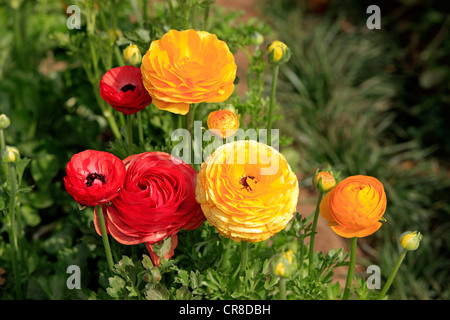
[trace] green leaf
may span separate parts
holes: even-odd
[[[25,223],[29,226],[34,227],[40,224],[41,220],[41,218],[38,213],[37,210],[29,206],[24,205],[20,207],[21,213]]]
[[[156,288],[150,288],[150,289],[146,291],[146,296],[148,300],[168,300],[170,296],[168,289],[159,284],[158,284],[154,287]]]
[[[22,179],[24,171],[31,159],[27,158],[24,157],[15,162],[15,166],[17,177],[18,186],[22,185],[21,184]]]
[[[185,270],[179,270],[178,273],[177,277],[175,277],[175,281],[180,283],[184,286],[188,287],[189,285],[189,273]]]
[[[58,172],[58,163],[57,159],[54,155],[47,153],[40,153],[31,161],[31,165],[30,169],[32,176],[34,180],[38,185],[45,186],[55,177]]]

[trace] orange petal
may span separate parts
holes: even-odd
[[[153,98],[153,103],[158,109],[168,111],[177,114],[186,115],[189,111],[190,104],[186,103],[172,103],[160,100],[154,99]]]
[[[343,237],[348,238],[358,237],[359,238],[368,236],[374,233],[380,228],[382,224],[378,222],[365,229],[353,229],[340,225],[335,226],[331,226],[332,230],[337,234]]]

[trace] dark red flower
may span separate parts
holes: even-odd
[[[159,258],[153,253],[152,245],[161,241],[170,236],[173,244],[165,257],[169,259],[173,254],[173,250],[177,244],[177,234],[180,229],[193,230],[200,226],[205,219],[202,211],[195,199],[195,189],[197,173],[192,167],[164,152],[147,152],[127,157],[124,161],[127,171],[123,185],[118,197],[113,200],[111,205],[105,206],[104,215],[108,231],[118,242],[128,245],[146,243],[155,265],[159,265]],[[98,221],[98,212],[95,211],[95,223],[97,232],[101,234]]]
[[[128,115],[135,113],[143,109],[152,102],[152,99],[143,85],[140,68],[133,66],[123,66],[114,68],[105,73],[100,82],[100,94],[102,98],[118,111]]]
[[[66,168],[66,175],[64,178],[64,184],[67,192],[80,204],[86,206],[95,206],[108,203],[118,196],[118,192],[122,185],[126,172],[125,166],[119,158],[110,153],[101,151],[87,150],[73,155]]]

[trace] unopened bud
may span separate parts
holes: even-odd
[[[215,111],[210,113],[207,119],[207,124],[209,129],[215,134],[220,137],[225,138],[232,136],[236,131],[239,127],[239,116],[229,108],[229,109]]]
[[[291,53],[290,49],[283,42],[276,40],[269,44],[267,48],[267,53],[268,59],[271,64],[284,64],[290,59]]]
[[[422,239],[422,235],[418,231],[410,232],[412,231],[408,231],[403,233],[400,237],[400,242],[401,246],[407,250],[411,251],[416,250],[419,246]]]
[[[3,163],[14,163],[20,159],[20,155],[18,149],[14,147],[8,146],[7,145],[1,154],[1,159]]]
[[[142,60],[142,55],[138,47],[137,46],[132,44],[125,48],[123,52],[123,57],[127,64],[136,66],[140,64]]]
[[[10,124],[10,120],[5,114],[1,114],[0,117],[0,130],[2,130],[8,128]]]
[[[258,46],[263,43],[264,39],[264,38],[259,32],[255,31],[250,36],[252,44],[256,46]]]
[[[288,251],[281,254],[278,254],[273,257],[272,258],[270,263],[272,274],[275,276],[286,278],[290,277],[294,273],[297,268],[296,260],[292,250],[288,250]]]
[[[313,179],[313,183],[316,188],[321,192],[328,192],[332,190],[335,186],[336,185],[336,181],[332,173],[327,171],[317,172]]]

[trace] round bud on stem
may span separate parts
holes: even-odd
[[[269,44],[267,48],[267,54],[269,62],[272,64],[280,65],[285,63],[290,59],[291,53],[290,49],[283,42],[276,40]]]
[[[403,233],[400,237],[400,242],[401,246],[407,250],[412,251],[416,250],[419,246],[422,239],[422,235],[417,231],[410,232],[412,231],[408,231]]]
[[[2,130],[8,128],[10,124],[10,120],[5,114],[1,114],[0,117],[0,130]]]
[[[126,48],[124,49],[123,53],[123,57],[127,64],[136,66],[140,64],[142,60],[142,55],[139,49],[136,45],[132,44],[131,44]]]
[[[313,179],[313,183],[316,188],[321,192],[328,192],[332,190],[335,186],[336,185],[336,181],[332,173],[333,172],[324,171],[317,173],[316,174]]]
[[[15,147],[10,146],[6,146],[2,153],[1,154],[1,159],[3,163],[14,163],[20,159],[20,155],[18,149]]]
[[[271,269],[272,275],[284,278],[288,278],[294,273],[297,268],[296,260],[292,250],[289,250],[283,253],[273,256],[270,263]]]

